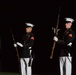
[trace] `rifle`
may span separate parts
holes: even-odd
[[[20,63],[20,59],[18,49],[19,48],[15,47],[17,55],[18,60]],[[11,31],[12,37],[14,44],[16,43],[14,37],[11,26],[10,25],[10,29]]]
[[[54,29],[56,37],[58,34],[59,29],[58,28],[59,24],[60,12],[60,8],[59,6],[59,11],[58,16],[56,28]],[[54,41],[51,54],[50,59],[54,58],[53,57],[54,49],[55,49],[56,41]]]
[[[20,75],[21,75],[20,64],[20,59],[18,49],[19,48],[15,47],[17,55],[17,57],[19,64],[19,69]],[[11,29],[12,38],[15,45],[16,42],[15,41],[14,34],[13,34],[11,26],[10,25],[10,31]]]

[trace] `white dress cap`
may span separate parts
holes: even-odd
[[[69,18],[65,18],[65,21],[73,22],[74,20],[75,19]]]
[[[34,27],[34,25],[30,23],[26,23],[25,22],[26,26]]]

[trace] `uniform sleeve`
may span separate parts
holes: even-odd
[[[73,32],[74,31],[70,32],[67,36],[65,40],[58,40],[58,44],[67,44],[72,43],[75,37],[75,33]]]
[[[65,41],[68,45],[70,42],[72,43],[75,37],[75,35],[73,31],[69,33]]]
[[[75,38],[75,35],[73,31],[69,33],[66,40],[65,39],[67,51],[69,54],[70,52],[72,56],[73,53],[71,49],[72,44]]]

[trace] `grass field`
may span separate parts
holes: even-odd
[[[21,75],[19,73],[15,73],[5,72],[0,72],[0,75]],[[49,75],[47,74],[31,74],[34,75]]]
[[[5,72],[0,72],[0,75],[21,75],[19,73],[15,73]],[[36,74],[31,74],[34,75],[38,75]]]
[[[10,73],[4,72],[0,72],[0,75],[21,75],[18,73]]]
[[[0,75],[21,75],[19,73],[15,73],[5,72],[0,72]],[[34,75],[51,75],[49,74],[31,74]]]

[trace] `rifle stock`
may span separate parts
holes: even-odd
[[[53,56],[54,50],[56,42],[54,41],[52,49],[52,52],[50,57],[52,60]]]
[[[55,34],[57,37],[58,33],[58,28],[60,15],[60,8],[59,6],[59,11],[58,15],[57,24],[55,30]],[[56,41],[54,41],[51,54],[50,59],[54,58],[53,57],[55,47],[56,43]]]

